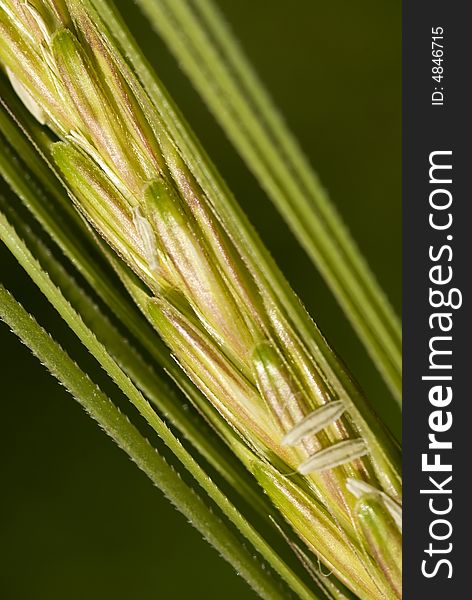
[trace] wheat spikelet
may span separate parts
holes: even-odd
[[[17,94],[32,114],[61,140],[52,144],[51,155],[64,177],[78,210],[146,285],[149,292],[144,311],[183,369],[253,451],[267,460],[267,471],[254,473],[298,534],[347,586],[364,598],[393,598],[399,596],[398,575],[394,569],[399,557],[389,554],[387,534],[393,535],[390,514],[374,489],[394,502],[400,502],[398,480],[384,469],[365,434],[369,427],[351,412],[330,381],[330,377],[284,310],[255,275],[253,267],[238,250],[237,233],[228,230],[179,155],[158,114],[142,104],[143,91],[131,72],[123,73],[119,54],[105,28],[85,1],[53,0],[31,3],[18,0],[0,0],[0,60]],[[329,542],[316,531],[305,531],[309,527],[327,527]],[[298,483],[290,483],[284,475],[299,470]],[[327,513],[326,524],[320,523],[319,506]],[[373,564],[380,557],[381,569]],[[352,485],[359,480],[365,487]]]

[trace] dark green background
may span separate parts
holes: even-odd
[[[252,598],[254,596],[165,500],[4,327],[0,328],[2,378],[1,489],[1,528],[0,597],[4,600],[107,600],[205,598]],[[397,310],[401,301],[401,183],[400,174],[401,114],[401,3],[389,0],[330,1],[310,0],[218,0],[251,59],[301,143]],[[159,40],[153,37],[129,1],[119,2],[162,79],[166,83],[296,289],[327,336],[371,396],[399,431],[399,416],[391,410],[386,391],[328,291],[265,198]],[[22,300],[32,302],[44,323],[50,309],[34,295],[34,290],[2,247],[0,251],[2,278]]]

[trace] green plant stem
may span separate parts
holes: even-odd
[[[122,391],[202,488],[229,519],[272,567],[300,598],[314,600],[316,597],[275,552],[272,548],[252,526],[210,478],[169,429],[103,346],[85,324],[31,254],[4,216],[0,213],[0,237],[24,269],[72,330]]]
[[[0,284],[0,317],[33,353],[84,408],[87,412],[152,481],[172,503],[215,548],[251,586],[261,597],[270,600],[287,598],[271,574],[262,569],[249,550],[229,528],[181,478],[119,410],[20,304]]]
[[[398,402],[401,403],[401,332],[398,319],[359,250],[291,133],[237,43],[221,15],[211,0],[135,0],[155,28],[162,36],[226,133],[270,197],[311,259],[317,266],[341,305]]]

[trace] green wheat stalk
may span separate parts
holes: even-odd
[[[0,61],[14,91],[42,128],[38,128],[5,93],[6,105],[25,128],[42,161],[49,161],[67,189],[72,205],[67,202],[52,173],[52,181],[28,153],[26,160],[72,223],[71,236],[78,229],[107,259],[148,322],[137,319],[134,310],[100,287],[101,270],[88,265],[87,249],[60,232],[60,225],[21,178],[7,155],[0,162],[2,174],[88,281],[98,283],[98,292],[178,384],[217,437],[206,443],[206,434],[184,419],[172,393],[154,393],[155,382],[141,363],[122,346],[118,334],[81,294],[74,294],[75,285],[34,238],[13,209],[12,224],[3,216],[0,221],[0,236],[55,308],[230,522],[235,525],[298,597],[315,597],[180,444],[136,386],[141,388],[234,488],[254,496],[261,512],[276,522],[279,514],[290,527],[284,535],[305,568],[313,563],[309,553],[323,562],[335,577],[322,586],[327,597],[346,598],[345,586],[361,599],[398,598],[401,594],[401,486],[397,449],[371,411],[354,383],[288,286],[214,172],[210,162],[198,150],[183,123],[106,2],[78,0],[0,1]],[[2,114],[2,130],[13,148],[24,142],[7,113]],[[267,511],[252,478],[248,484],[239,463],[243,463],[271,500]],[[85,323],[100,322],[99,331],[113,350],[114,359]],[[252,569],[246,569],[247,578],[263,597],[277,597],[255,581]],[[221,438],[240,462],[235,464],[217,449]],[[12,315],[22,313],[18,307],[6,320],[25,338]],[[233,553],[224,554],[237,566]]]

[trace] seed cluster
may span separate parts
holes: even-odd
[[[60,0],[31,3],[15,0],[1,0],[0,5],[0,60],[18,96],[36,119],[54,132],[62,140],[53,144],[51,154],[64,179],[78,209],[148,288],[148,301],[142,308],[187,375],[252,449],[270,463],[277,461],[281,471],[295,469],[300,475],[300,485],[307,503],[320,506],[329,514],[340,541],[355,549],[353,560],[359,561],[358,572],[368,598],[395,597],[383,590],[387,586],[381,575],[371,574],[373,563],[365,559],[360,543],[373,553],[382,542],[372,534],[373,543],[359,539],[359,524],[355,521],[369,508],[370,519],[385,528],[398,498],[398,483],[393,479],[385,486],[384,470],[364,435],[368,425],[352,418],[345,400],[333,388],[326,373],[286,313],[257,277],[251,264],[240,253],[234,232],[227,231],[213,206],[187,168],[154,107],[86,2]],[[316,534],[299,533],[323,560],[323,540],[313,543]],[[285,516],[297,531],[297,508],[292,506]],[[274,502],[280,506],[290,493],[279,486]],[[336,565],[335,572],[349,585],[342,566]]]

